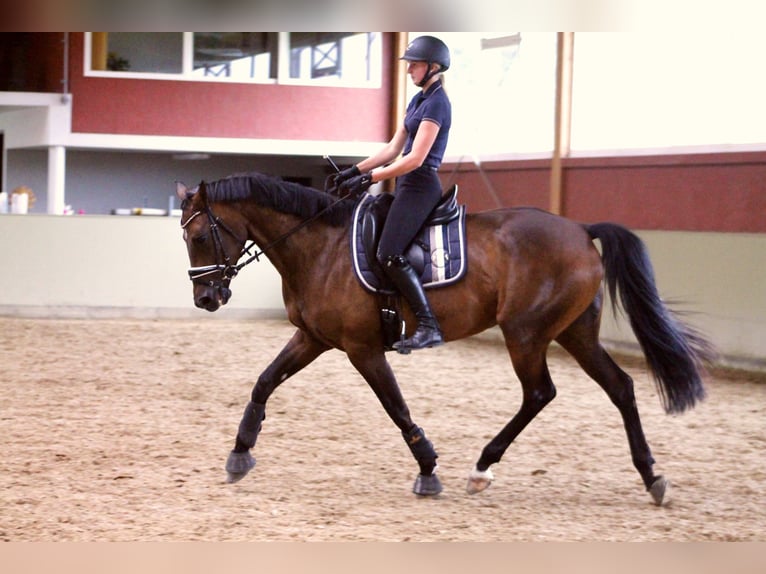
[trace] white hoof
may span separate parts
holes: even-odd
[[[484,471],[480,471],[474,467],[469,476],[466,490],[470,494],[476,494],[488,488],[494,479],[494,477],[490,469]]]
[[[671,503],[671,498],[670,494],[671,490],[671,482],[661,476],[659,476],[652,485],[649,490],[654,502],[658,506],[667,506]]]

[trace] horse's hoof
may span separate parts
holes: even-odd
[[[416,479],[413,487],[413,491],[416,495],[423,496],[435,496],[442,492],[442,485],[435,473],[427,476],[419,474]]]
[[[229,456],[226,463],[227,479],[227,483],[235,483],[242,479],[251,469],[255,467],[256,462],[249,451],[239,453],[232,451]]]
[[[665,506],[669,505],[671,499],[670,495],[671,483],[662,476],[658,476],[652,484],[649,490],[654,502],[658,506]]]
[[[476,494],[488,488],[494,479],[493,474],[489,468],[485,471],[480,471],[475,467],[469,475],[466,491],[470,494]]]

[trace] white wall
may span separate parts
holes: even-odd
[[[0,255],[0,314],[53,317],[70,316],[147,316],[178,317],[211,315],[193,306],[192,285],[187,274],[189,264],[177,217],[4,215],[0,219],[0,235],[3,245]],[[262,258],[261,262],[252,264],[232,282],[233,297],[227,306],[213,315],[283,316],[280,277],[268,261]]]
[[[698,328],[717,344],[726,364],[734,366],[766,368],[766,234],[734,234],[687,232],[643,231],[638,233],[648,246],[661,296],[675,308],[684,312],[683,319]],[[635,345],[635,339],[624,321],[614,321],[610,311],[604,313],[602,337],[621,344]]]
[[[177,218],[138,216],[57,216],[31,215],[0,215],[0,314],[49,317],[93,317],[118,316],[165,317],[209,316],[213,317],[284,316],[279,275],[265,258],[243,270],[232,283],[233,297],[228,305],[212,315],[193,306],[191,284],[187,275],[188,260]],[[706,333],[723,354],[725,364],[766,370],[766,234],[728,234],[639,231],[649,249],[660,291],[664,299],[684,302],[677,308],[692,313],[685,318]],[[635,339],[624,321],[614,321],[610,311],[604,313],[603,339],[613,346],[635,349]]]

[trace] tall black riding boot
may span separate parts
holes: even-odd
[[[408,339],[394,343],[393,347],[398,350],[406,352],[413,349],[429,348],[443,344],[443,337],[438,322],[434,316],[427,299],[422,285],[416,273],[406,258],[400,255],[390,257],[385,261],[384,268],[388,276],[408,303],[418,321],[418,326],[414,334]]]

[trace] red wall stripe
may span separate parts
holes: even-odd
[[[163,136],[358,141],[385,141],[389,139],[392,36],[386,33],[383,45],[384,61],[382,86],[376,89],[203,82],[84,77],[84,34],[71,34],[71,90],[73,94],[72,132]]]

